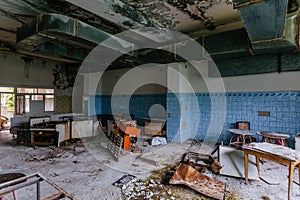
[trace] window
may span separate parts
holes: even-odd
[[[0,87],[0,92],[4,92],[7,93],[5,92],[13,93],[14,92],[14,88],[12,87]]]
[[[28,113],[30,112],[30,95],[25,95],[25,112]]]
[[[31,98],[32,96],[31,100],[34,101],[43,101],[43,95],[32,95]]]
[[[54,111],[54,97],[55,99],[54,93],[54,89],[48,88],[17,88],[17,99],[16,101],[17,105],[16,110],[16,114],[30,113],[31,108],[29,107],[35,102],[43,102],[44,106],[44,112],[50,112]]]
[[[49,94],[54,94],[54,89],[43,89],[39,88],[38,91],[38,93]]]
[[[35,88],[17,88],[17,93],[29,93],[34,94],[32,93],[37,93],[37,89]]]
[[[45,95],[45,111],[54,111],[54,95]]]

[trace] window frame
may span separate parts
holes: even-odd
[[[26,109],[26,105],[23,105],[24,110],[23,114],[30,113],[30,105],[32,101],[43,101],[44,107],[44,108],[43,112],[47,113],[48,112],[55,112],[55,90],[52,88],[33,87],[16,87],[15,92],[15,99],[17,99],[17,96],[24,96],[24,104],[25,104],[26,96],[27,94],[29,97],[29,107],[27,111]],[[51,95],[53,96],[53,109],[51,110],[46,110],[46,96],[48,96]],[[33,99],[34,95],[38,96],[42,96],[42,100],[37,99]],[[19,107],[17,105],[17,103],[19,102],[15,101],[15,108]],[[21,115],[17,113],[17,109],[15,109],[16,116],[17,115]],[[23,92],[20,92],[21,88],[22,89],[26,90]],[[44,89],[45,92],[42,93],[41,90],[43,91]],[[50,90],[49,91],[45,91],[46,90]],[[29,90],[29,91],[25,91],[27,90]],[[52,92],[54,93],[51,93]]]

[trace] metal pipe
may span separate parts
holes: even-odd
[[[37,174],[34,174],[26,176],[10,181],[0,184],[0,189],[2,189],[9,186],[16,184],[20,182],[27,181],[25,180],[35,177],[39,176]]]
[[[41,192],[40,183],[41,181],[45,181],[57,190],[59,191],[60,197],[66,197],[72,200],[75,198],[73,196],[69,194],[53,182],[48,179],[44,177],[40,174],[34,174],[32,175],[31,175],[20,178],[1,184],[0,185],[0,196],[11,192],[16,192],[14,191],[25,187],[30,185],[37,184],[37,200],[40,200],[41,198]],[[56,199],[54,198],[53,198],[51,199]]]
[[[300,31],[300,18],[298,15],[297,18],[297,22],[296,20],[297,30],[296,41],[297,49],[299,49],[300,43],[300,37],[299,39]]]
[[[74,199],[74,197],[66,192],[66,191],[61,188],[53,182],[48,179],[40,174],[38,174],[39,176],[53,187],[65,195],[65,197],[68,197],[70,199]]]
[[[40,178],[34,178],[34,179],[26,181],[27,182],[19,183],[20,184],[14,183],[18,185],[15,185],[9,186],[5,188],[0,190],[0,195],[8,193],[22,188],[36,183],[42,181],[42,179]],[[17,178],[16,180],[18,180]]]
[[[40,186],[40,182],[37,182],[37,192],[36,190],[37,194],[37,200],[40,200],[41,199],[41,195],[40,191],[41,193]]]

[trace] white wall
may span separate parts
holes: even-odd
[[[0,71],[0,84],[4,86],[14,86],[18,85],[25,86],[34,86],[53,87],[53,79],[52,70],[56,63],[51,61],[45,61],[41,59],[33,59],[32,64],[29,69],[29,77],[26,79],[24,69],[25,63],[23,59],[17,56],[7,55],[0,55],[0,64],[1,62]]]
[[[255,75],[251,75],[234,77],[229,77],[223,78],[225,84],[226,90],[227,91],[229,92],[240,91],[285,91],[294,90],[299,91],[300,89],[300,72],[298,71],[296,72],[292,72],[272,73]]]
[[[207,62],[203,61],[201,62],[194,62],[190,64],[178,63],[173,63],[165,65],[160,65],[152,64],[152,66],[142,66],[131,69],[114,70],[105,72],[100,79],[99,74],[95,73],[85,75],[85,94],[95,94],[91,91],[96,91],[96,94],[109,95],[115,90],[116,93],[121,94],[131,94],[134,90],[136,94],[158,94],[166,92],[165,88],[158,85],[167,86],[168,89],[172,88],[172,92],[177,93],[182,92],[187,93],[196,92],[194,93],[219,92],[243,92],[266,91],[281,91],[300,90],[300,71],[294,72],[270,73],[251,75],[237,76],[218,78],[212,78],[208,77],[208,66]],[[147,85],[147,83],[152,83],[152,85]],[[137,85],[142,88],[137,89]],[[193,91],[190,90],[192,86]],[[100,85],[98,82],[100,80]]]
[[[155,94],[166,93],[165,87],[167,83],[166,74],[166,69],[167,69],[164,65],[152,64],[148,64],[133,68],[129,68],[118,70],[113,70],[104,72],[103,74],[99,73],[90,73],[84,75],[85,79],[84,84],[84,94],[92,94],[111,95],[112,93],[120,95],[127,94]]]
[[[290,72],[274,73],[270,73],[251,75],[236,76],[228,77],[216,78],[212,78],[208,77],[208,68],[206,62],[193,62],[194,67],[188,64],[186,68],[182,67],[181,71],[185,76],[196,92],[202,93],[203,92],[221,92],[225,90],[227,92],[243,92],[266,91],[288,91],[293,90],[300,91],[300,71]],[[182,91],[182,87],[181,89],[182,92],[188,92],[186,91]],[[194,69],[197,68],[197,70]]]

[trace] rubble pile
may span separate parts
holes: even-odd
[[[146,199],[159,200],[181,199],[184,200],[206,200],[211,198],[202,196],[202,195],[194,191],[189,188],[184,186],[180,186],[170,185],[168,182],[176,170],[177,165],[173,165],[165,167],[161,170],[155,171],[153,172],[151,177],[145,180],[135,179],[122,186],[122,199],[131,200],[135,199],[140,200]]]

